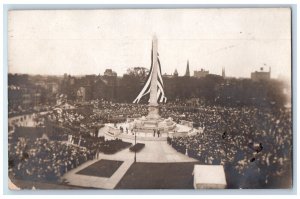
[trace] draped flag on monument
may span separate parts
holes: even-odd
[[[165,97],[164,88],[162,77],[161,68],[161,66],[159,58],[159,54],[157,54],[157,61],[159,66],[158,75],[158,91],[157,100],[162,103],[166,103],[167,98]]]
[[[166,103],[167,99],[165,96],[164,89],[164,88],[161,71],[161,65],[159,59],[159,55],[157,52],[157,61],[159,68],[157,75],[157,101],[161,103]],[[134,103],[139,103],[142,97],[150,93],[151,83],[151,81],[153,73],[153,46],[152,44],[151,59],[151,66],[150,71],[148,75],[147,80],[143,88],[139,94],[133,102]]]

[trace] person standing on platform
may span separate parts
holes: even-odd
[[[155,137],[155,133],[156,133],[155,129],[153,129],[153,137]]]
[[[160,131],[158,129],[157,134],[159,138],[160,135]]]

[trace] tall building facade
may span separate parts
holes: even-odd
[[[268,72],[263,70],[263,66],[262,68],[261,66],[260,71],[256,71],[251,73],[251,78],[253,81],[270,80],[271,78],[271,67],[270,67]]]
[[[202,78],[207,76],[209,73],[209,71],[207,71],[202,68],[200,71],[194,71],[194,77],[198,78]]]

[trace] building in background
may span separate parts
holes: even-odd
[[[104,73],[104,76],[115,77],[117,77],[117,73],[115,72],[111,69],[106,69]]]
[[[265,72],[262,66],[260,69],[260,71],[256,71],[251,73],[251,80],[255,81],[259,81],[264,80],[262,81],[267,81],[271,79],[271,68],[270,66],[268,73],[266,70]]]
[[[200,71],[194,71],[194,77],[198,78],[202,78],[206,77],[209,73],[208,69],[207,71],[202,68],[201,69]]]
[[[59,86],[58,83],[50,82],[51,83],[47,83],[47,88],[50,92],[55,94],[58,93]]]
[[[80,87],[77,91],[77,100],[81,102],[85,101],[86,99],[86,88],[84,87]]]
[[[174,77],[178,77],[178,72],[176,68],[173,74]]]
[[[171,74],[164,73],[162,76],[164,78],[172,78],[175,77]]]

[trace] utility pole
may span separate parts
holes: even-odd
[[[134,161],[136,164],[136,149],[135,149]],[[135,147],[136,145],[136,130],[135,132]]]

